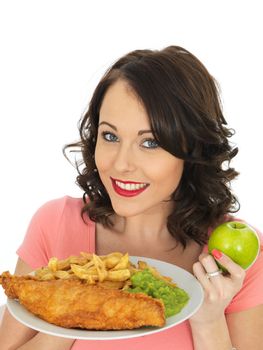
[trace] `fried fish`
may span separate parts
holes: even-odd
[[[71,279],[39,280],[33,276],[20,276],[12,275],[8,272],[4,272],[0,277],[0,282],[5,290],[6,295],[10,298],[17,299],[28,310],[42,319],[50,323],[67,328],[75,328],[99,330],[110,330],[133,329],[145,326],[155,326],[160,327],[165,324],[165,310],[163,302],[159,299],[155,299],[143,293],[131,293],[123,290],[102,288],[98,285],[90,285],[79,279]]]

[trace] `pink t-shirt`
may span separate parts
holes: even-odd
[[[41,266],[47,265],[49,258],[55,256],[62,260],[70,255],[79,255],[80,251],[95,252],[95,223],[88,219],[84,222],[81,217],[80,212],[83,205],[82,199],[65,196],[65,197],[53,200],[46,203],[36,212],[31,221],[23,242],[17,251],[18,256],[34,269]],[[95,341],[85,340],[76,340],[72,348],[74,350],[83,350],[94,349],[99,350],[138,349],[147,349],[156,350],[162,348],[166,350],[182,349],[187,350],[193,350],[193,344],[189,322],[186,321],[169,329],[155,334],[143,336],[135,338],[120,340],[99,340]],[[233,299],[225,311],[229,313],[248,309],[263,303],[263,254],[261,249],[259,257],[252,267],[247,271],[245,281],[241,290]]]

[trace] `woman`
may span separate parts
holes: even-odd
[[[206,244],[212,228],[233,218],[230,214],[238,211],[238,201],[229,189],[229,183],[239,174],[228,164],[237,153],[237,148],[231,149],[228,139],[232,134],[227,127],[222,113],[215,81],[196,57],[181,47],[171,46],[160,51],[140,50],[132,52],[121,58],[107,71],[95,90],[87,112],[80,122],[80,141],[65,148],[80,147],[83,161],[79,166],[77,182],[84,191],[83,200],[69,197],[60,198],[49,202],[39,209],[32,219],[23,243],[17,251],[19,256],[16,273],[25,274],[46,263],[52,255],[61,259],[84,250],[102,255],[116,251],[163,260],[181,267],[194,274],[204,288],[205,299],[199,310],[188,320],[177,326],[156,334],[124,340],[104,341],[75,341],[38,333],[20,324],[6,311],[1,330],[2,349],[75,349],[140,349],[229,350],[235,347],[239,350],[260,349],[262,341],[263,317],[263,258],[261,253],[254,265],[246,272],[229,258],[216,249],[211,256],[206,251]],[[227,276],[218,273],[217,260],[230,271]],[[14,331],[17,338],[11,337]]]

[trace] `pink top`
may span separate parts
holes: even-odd
[[[62,260],[70,255],[79,255],[80,251],[95,252],[95,223],[89,220],[85,224],[81,218],[80,211],[83,205],[82,199],[65,196],[65,197],[47,202],[36,212],[31,221],[23,242],[17,251],[17,253],[21,259],[34,269],[43,265],[47,265],[49,258],[55,256]],[[139,349],[149,349],[153,350],[163,348],[167,350],[181,349],[188,350],[193,350],[193,346],[191,333],[189,322],[187,321],[162,332],[150,335],[142,336],[135,338],[120,340],[106,340],[102,341],[76,340],[72,348],[74,350],[94,349],[98,350]],[[263,254],[261,250],[259,257],[252,267],[248,269],[243,287],[239,293],[234,298],[225,311],[227,313],[235,312],[247,309],[263,303]]]

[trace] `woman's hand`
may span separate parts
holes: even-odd
[[[198,311],[190,318],[190,322],[208,324],[215,322],[223,316],[225,308],[228,306],[232,299],[242,287],[245,275],[245,270],[235,263],[227,256],[217,250],[212,251],[213,257],[209,254],[203,253],[199,256],[199,261],[193,265],[193,272],[203,287],[205,293],[204,302]],[[207,273],[217,271],[218,269],[215,259],[228,270],[229,274],[226,275],[222,274],[207,278]]]

